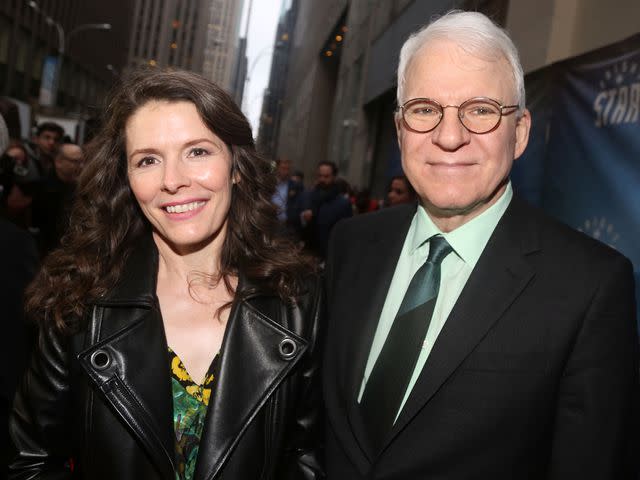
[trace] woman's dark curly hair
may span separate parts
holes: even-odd
[[[303,254],[289,241],[276,234],[279,230],[276,208],[271,202],[276,182],[271,162],[257,154],[248,121],[227,93],[199,75],[184,71],[139,70],[130,75],[112,94],[105,111],[102,129],[87,147],[87,162],[80,177],[67,233],[62,238],[60,247],[45,259],[41,270],[27,292],[27,310],[32,316],[54,322],[55,326],[63,331],[76,325],[88,305],[115,285],[121,276],[126,261],[137,239],[152,228],[138,206],[130,189],[127,173],[125,141],[125,127],[128,120],[138,109],[150,101],[189,102],[194,104],[202,120],[232,151],[232,172],[237,181],[233,186],[227,229],[221,255],[221,269],[215,281],[222,280],[230,291],[230,277],[241,271],[245,277],[258,283],[285,300],[294,298],[302,292],[303,279],[315,266],[312,260]]]

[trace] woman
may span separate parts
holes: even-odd
[[[394,206],[403,204],[414,203],[417,199],[416,193],[413,187],[404,175],[400,175],[392,177],[387,194],[388,206]]]
[[[316,460],[319,389],[317,384],[319,299],[318,279],[309,273],[313,264],[271,233],[278,229],[275,207],[269,202],[276,182],[269,163],[256,154],[249,123],[227,94],[215,85],[190,72],[137,72],[114,93],[107,109],[104,127],[89,149],[68,231],[59,250],[49,257],[29,293],[28,308],[43,319],[39,347],[16,399],[10,431],[19,454],[11,467],[13,478],[63,478],[66,471],[87,479],[218,478],[317,478],[321,473]]]

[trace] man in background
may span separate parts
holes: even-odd
[[[317,171],[317,179],[315,187],[306,193],[305,208],[302,212],[301,217],[305,242],[311,251],[321,259],[325,258],[329,236],[332,229],[339,220],[352,216],[353,212],[348,196],[348,184],[343,180],[337,178],[338,169],[335,163],[328,161],[323,161],[318,164]]]
[[[75,194],[76,182],[84,163],[84,155],[80,146],[73,144],[63,144],[58,150],[54,157],[53,168],[46,177],[41,188],[34,197],[33,206],[33,226],[39,230],[38,236],[43,255],[58,245],[61,237],[68,227],[71,207]]]
[[[277,181],[276,190],[272,198],[272,202],[278,207],[278,218],[283,226],[285,232],[294,236],[299,239],[301,226],[300,220],[301,204],[304,188],[302,184],[293,180],[290,175],[291,169],[291,162],[287,159],[280,158],[276,162],[276,173]]]

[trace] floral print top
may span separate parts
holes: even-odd
[[[169,347],[171,371],[173,402],[173,419],[175,435],[176,480],[191,480],[194,474],[201,435],[203,430],[208,406],[214,380],[214,372],[219,356],[217,353],[202,384],[198,384],[193,381],[177,354]]]

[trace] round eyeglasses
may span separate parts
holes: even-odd
[[[404,124],[410,130],[416,133],[426,133],[435,129],[442,120],[445,108],[457,108],[459,121],[471,133],[480,134],[487,133],[497,128],[503,115],[507,115],[516,111],[520,107],[516,105],[502,105],[495,100],[483,97],[476,97],[468,100],[459,105],[447,105],[443,106],[434,100],[426,98],[417,98],[409,100],[400,107]]]

